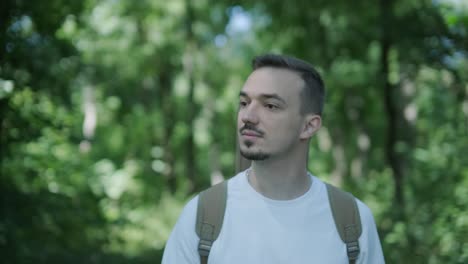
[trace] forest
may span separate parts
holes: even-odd
[[[4,263],[159,263],[168,237],[183,207],[189,199],[215,182],[232,177],[236,172],[236,123],[239,91],[250,72],[252,57],[266,53],[285,54],[301,58],[313,64],[324,78],[327,94],[322,127],[311,142],[308,169],[319,178],[351,192],[370,207],[374,215],[387,263],[468,263],[468,2],[463,0],[440,0],[318,1],[296,0],[287,1],[131,0],[34,1],[2,0],[0,6],[0,136],[1,185],[0,250]]]

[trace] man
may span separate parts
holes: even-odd
[[[325,184],[307,171],[309,141],[321,126],[321,117],[324,100],[324,86],[320,76],[311,65],[301,60],[290,57],[270,54],[254,58],[252,71],[240,93],[238,117],[238,136],[241,154],[252,162],[251,167],[228,181],[227,203],[222,228],[209,253],[208,263],[334,263],[348,263],[347,249],[340,237],[334,222]],[[198,250],[199,238],[195,230],[195,225],[199,195],[186,205],[167,243],[163,258],[163,264],[201,263]],[[356,198],[363,231],[359,237],[359,255],[356,263],[384,263],[383,256],[373,217],[368,207]]]

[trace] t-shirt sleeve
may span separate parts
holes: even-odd
[[[367,263],[378,264],[385,263],[380,241],[375,222],[371,211],[365,204],[358,200],[358,205],[361,217],[362,230],[362,234],[359,240],[361,251],[358,260],[358,264],[369,264]]]
[[[197,205],[198,203],[198,195],[185,206],[171,233],[166,245],[163,255],[162,264],[200,264],[200,259],[197,248],[199,239],[195,230]]]

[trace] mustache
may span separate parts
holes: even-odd
[[[241,134],[244,130],[248,130],[253,131],[257,133],[262,136],[263,136],[264,132],[258,129],[253,125],[249,123],[246,123],[239,131]]]

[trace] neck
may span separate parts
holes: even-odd
[[[290,200],[298,197],[304,194],[309,190],[312,183],[310,177],[307,172],[307,155],[290,155],[285,159],[270,159],[263,161],[253,161],[248,177],[249,182],[254,189],[265,197],[276,200]]]

